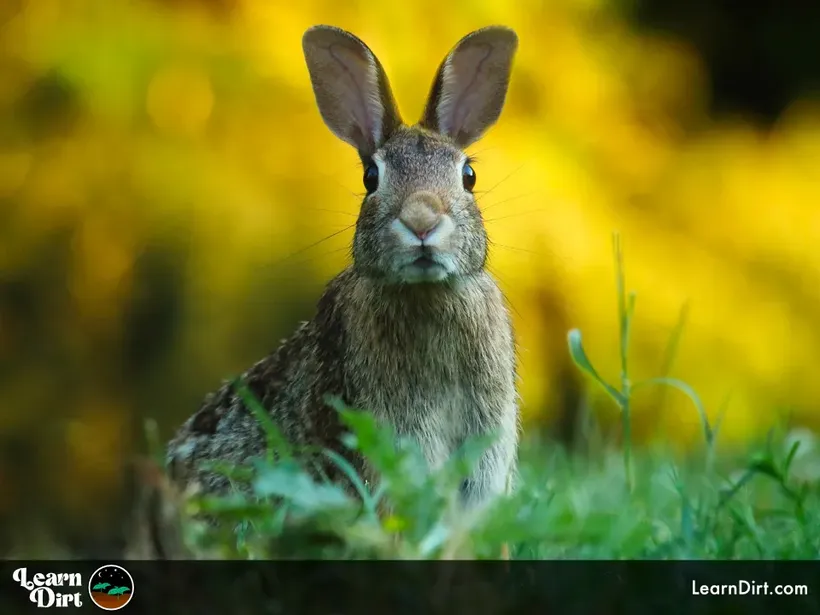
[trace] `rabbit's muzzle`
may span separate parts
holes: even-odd
[[[442,281],[455,271],[455,265],[453,261],[453,237],[456,226],[440,198],[432,192],[419,191],[412,194],[404,201],[398,216],[391,224],[390,228],[396,240],[401,254],[400,261],[401,276],[404,281],[410,283]]]

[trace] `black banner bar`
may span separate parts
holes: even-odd
[[[5,561],[0,564],[0,614],[41,613],[47,610],[70,612],[102,612],[93,600],[118,608],[123,615],[244,614],[402,614],[511,613],[680,614],[736,613],[740,615],[788,612],[820,615],[820,562],[604,562],[600,561],[522,562],[350,562],[263,562],[229,561],[167,562]],[[102,572],[97,571],[110,563],[116,567]]]

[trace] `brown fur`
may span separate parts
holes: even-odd
[[[370,466],[341,444],[342,426],[335,410],[325,404],[326,394],[340,396],[346,404],[372,412],[378,420],[391,424],[400,435],[415,438],[433,468],[440,466],[467,438],[493,431],[500,435],[463,486],[464,503],[472,507],[504,492],[515,465],[518,437],[518,416],[513,333],[502,293],[485,269],[487,236],[474,196],[461,184],[465,156],[461,148],[476,138],[497,118],[506,88],[515,39],[510,30],[487,28],[461,40],[441,66],[427,108],[428,117],[438,108],[451,115],[437,123],[451,127],[450,134],[401,123],[379,63],[362,41],[335,28],[317,27],[305,34],[305,52],[321,113],[334,133],[356,146],[365,165],[379,165],[379,188],[364,199],[353,243],[354,264],[328,283],[313,319],[302,324],[278,349],[245,372],[245,381],[291,443],[328,447],[346,456],[367,479],[376,479]],[[168,446],[170,475],[182,485],[196,480],[207,492],[227,489],[226,478],[198,469],[200,462],[218,460],[239,463],[264,454],[265,440],[261,427],[227,384],[207,397],[200,410],[186,421]],[[401,216],[417,215],[424,203],[436,203],[430,215],[445,215],[448,229],[435,244],[414,245],[407,230],[392,227]],[[440,280],[411,283],[406,273],[420,255],[432,255],[446,272]],[[465,115],[455,102],[461,90],[475,87],[476,113]],[[440,73],[452,58],[460,71],[455,79]],[[334,80],[350,77],[349,87],[336,89]],[[469,117],[470,125],[458,124],[460,116]],[[446,104],[436,106],[442,96],[451,96]],[[482,66],[496,66],[489,75]]]

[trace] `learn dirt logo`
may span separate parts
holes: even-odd
[[[130,573],[119,565],[110,564],[100,568],[91,575],[88,586],[91,599],[94,604],[104,610],[112,611],[120,609],[127,605],[132,599],[134,591],[134,583]]]
[[[27,568],[23,567],[15,570],[13,574],[13,580],[29,593],[30,601],[40,608],[55,608],[78,607],[82,606],[81,591],[71,591],[75,589],[79,590],[82,586],[81,575],[77,573],[35,573],[30,576]]]

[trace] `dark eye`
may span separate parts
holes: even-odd
[[[367,193],[370,194],[377,190],[379,182],[379,175],[378,168],[375,164],[371,163],[365,169],[363,180]]]
[[[462,173],[463,185],[466,191],[472,192],[476,182],[476,176],[475,172],[469,163],[464,165]]]

